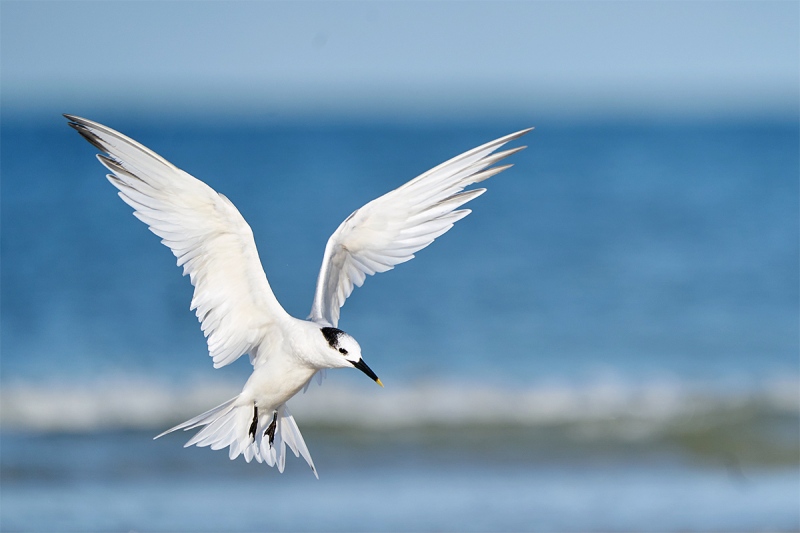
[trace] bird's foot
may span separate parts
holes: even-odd
[[[258,421],[258,410],[256,405],[254,404],[253,418],[249,430],[249,434],[252,440],[255,441],[255,437],[257,429]]]
[[[273,418],[270,424],[264,432],[264,436],[269,436],[269,443],[270,447],[272,447],[276,430],[277,416],[277,411],[273,414]]]

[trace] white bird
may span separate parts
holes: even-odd
[[[296,456],[302,455],[318,478],[312,458],[286,402],[310,383],[316,373],[320,382],[325,369],[355,367],[382,386],[381,381],[362,359],[361,348],[354,338],[337,328],[340,309],[355,286],[362,286],[366,276],[386,271],[408,260],[472,211],[457,208],[484,193],[486,189],[463,190],[512,166],[491,166],[525,146],[495,153],[503,145],[529,132],[532,128],[510,134],[463,153],[361,207],[344,220],[327,242],[310,315],[305,321],[287,314],[274,296],[259,259],[251,228],[229,199],[144,146],[106,126],[76,116],[64,115],[75,130],[106,155],[96,156],[111,173],[106,176],[138,218],[170,248],[195,288],[190,308],[196,311],[215,368],[221,368],[247,353],[254,370],[238,396],[157,436],[202,427],[186,444],[220,449],[228,447],[231,460],[242,454],[248,463],[254,458],[284,471],[287,444]]]

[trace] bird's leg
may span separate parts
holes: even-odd
[[[255,435],[257,430],[258,420],[258,410],[256,405],[254,404],[253,418],[249,430],[249,434],[253,441],[255,441]]]
[[[277,411],[275,411],[272,420],[270,424],[266,429],[263,436],[269,436],[269,442],[270,448],[273,443],[276,430],[277,415]]]

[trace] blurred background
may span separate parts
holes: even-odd
[[[800,526],[798,231],[800,8],[796,2],[3,2],[0,6],[2,196],[1,200],[0,529],[7,531],[612,531],[797,530]],[[339,325],[360,341],[366,360],[387,386],[382,390],[356,372],[330,371],[324,384],[289,402],[320,472],[318,482],[301,459],[290,458],[283,475],[263,465],[228,460],[226,452],[181,447],[189,435],[152,436],[237,394],[251,370],[246,359],[214,371],[190,304],[192,289],[169,253],[116,196],[90,146],[67,126],[61,112],[85,116],[131,136],[229,197],[250,223],[273,291],[289,313],[307,316],[326,239],[352,210],[451,157],[502,135],[534,125],[511,169],[488,182],[488,193],[472,203],[473,213],[411,262],[369,280],[348,299]]]

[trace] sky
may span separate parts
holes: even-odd
[[[373,115],[399,118],[441,115],[450,117],[500,113],[567,114],[658,114],[709,115],[738,113],[776,115],[797,114],[800,71],[800,3],[792,1],[629,1],[325,2],[1,1],[0,8],[2,107],[4,114],[59,111],[90,115],[101,109],[199,114],[210,113],[300,115]]]

